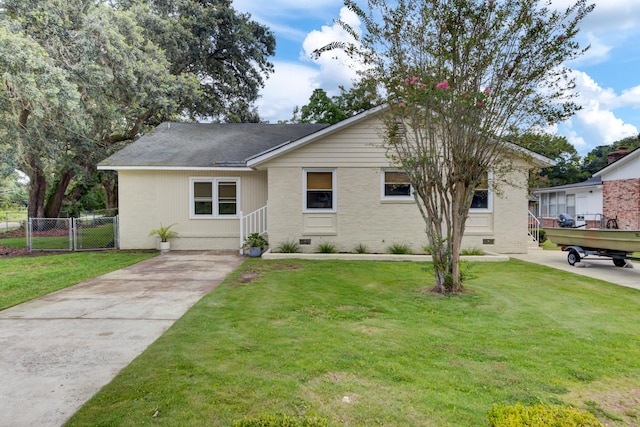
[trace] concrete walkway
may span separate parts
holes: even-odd
[[[612,260],[608,258],[589,256],[583,259],[574,266],[569,265],[567,261],[567,253],[559,250],[532,250],[527,254],[509,254],[509,257],[543,265],[585,276],[602,280],[623,286],[638,289],[640,290],[640,263],[634,262],[632,264],[635,268],[622,268],[614,266]]]
[[[0,312],[0,426],[60,426],[90,398],[162,334],[195,303],[219,284],[225,277],[242,263],[243,257],[205,252],[171,252]]]

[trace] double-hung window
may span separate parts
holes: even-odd
[[[471,210],[482,211],[491,211],[492,207],[492,199],[493,195],[490,186],[490,182],[492,178],[491,172],[489,172],[476,189],[475,188],[473,199],[472,198]]]
[[[408,174],[406,172],[394,170],[384,170],[382,174],[382,200],[413,200],[412,188]]]
[[[303,184],[304,190],[303,211],[310,212],[336,212],[336,169],[303,169]]]
[[[240,183],[238,178],[192,178],[190,191],[191,193],[191,207],[190,214],[192,218],[212,218],[237,217],[239,210],[239,205]]]
[[[574,194],[567,194],[563,191],[558,191],[556,192],[542,193],[540,196],[540,213],[542,217],[549,217],[554,218],[561,214],[568,214],[572,216],[576,215],[576,207],[575,206],[576,202]]]

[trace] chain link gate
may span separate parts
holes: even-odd
[[[28,222],[28,235],[27,239],[29,250],[68,251],[102,250],[118,248],[118,222],[117,217],[61,218],[30,218]]]

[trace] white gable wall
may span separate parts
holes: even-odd
[[[639,148],[626,155],[603,169],[595,173],[594,176],[600,176],[603,181],[625,180],[634,179],[640,179],[640,148]]]

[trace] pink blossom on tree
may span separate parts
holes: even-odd
[[[447,79],[444,80],[436,85],[436,88],[439,89],[446,90],[450,89]]]

